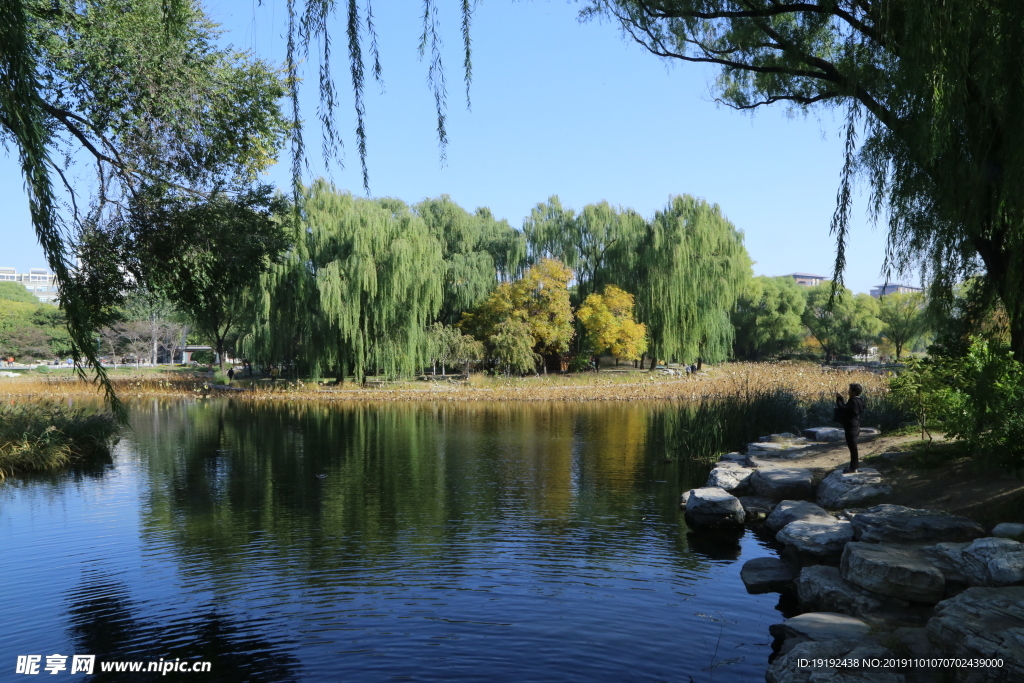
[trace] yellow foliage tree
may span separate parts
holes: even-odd
[[[646,326],[633,320],[634,300],[633,295],[614,285],[606,285],[603,294],[589,294],[577,314],[587,334],[587,340],[596,352],[609,351],[614,357],[638,360],[647,349]]]

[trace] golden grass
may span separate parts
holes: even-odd
[[[99,452],[106,452],[112,439],[118,428],[112,416],[54,404],[51,400],[0,405],[0,482],[14,473],[55,470]]]
[[[325,386],[310,382],[268,381],[236,382],[237,386],[228,389],[218,388],[201,375],[183,376],[179,373],[153,374],[131,378],[115,378],[113,382],[119,394],[126,398],[151,395],[200,397],[216,395],[248,400],[386,401],[555,401],[559,402],[695,400],[730,396],[740,396],[781,389],[789,391],[802,400],[830,399],[836,392],[845,391],[850,382],[859,382],[869,394],[880,395],[887,392],[887,377],[866,370],[846,371],[824,370],[812,363],[783,362],[779,363],[728,363],[717,366],[706,366],[705,371],[693,377],[630,370],[515,378],[474,375],[467,381],[445,380],[384,382],[365,387],[357,385]],[[27,376],[0,379],[0,396],[9,399],[96,395],[96,385],[70,377],[56,378]]]

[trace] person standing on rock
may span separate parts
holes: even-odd
[[[849,400],[844,399],[842,394],[837,393],[836,400],[835,418],[843,424],[845,439],[849,449],[851,458],[849,467],[843,471],[849,473],[857,472],[859,465],[859,457],[857,441],[860,431],[860,422],[861,416],[865,409],[866,403],[863,395],[863,387],[858,383],[850,383],[849,388]]]

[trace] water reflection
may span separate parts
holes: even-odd
[[[11,606],[32,628],[16,647],[29,646],[63,623],[71,644],[47,643],[111,659],[206,658],[214,663],[215,680],[381,680],[404,676],[420,680],[708,680],[749,680],[761,677],[767,658],[766,627],[776,619],[773,596],[747,596],[738,579],[737,559],[768,553],[754,537],[714,542],[689,536],[678,511],[679,492],[706,478],[707,468],[673,454],[659,413],[644,405],[423,404],[339,405],[146,400],[132,405],[133,427],[119,448],[115,467],[99,480],[77,483],[73,473],[44,506],[32,492],[43,483],[26,481],[22,491],[0,489],[0,530],[32,529],[5,537],[9,551],[0,561],[0,578],[20,591],[39,590],[46,609],[34,614],[25,600]],[[39,559],[50,568],[45,583],[24,570]]]

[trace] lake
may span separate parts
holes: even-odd
[[[690,536],[678,507],[680,492],[703,483],[707,470],[666,445],[664,413],[673,407],[638,404],[383,404],[247,403],[226,399],[194,401],[139,399],[130,404],[132,429],[125,431],[110,460],[58,474],[13,478],[0,485],[0,636],[0,679],[12,680],[17,655],[71,654],[96,655],[93,677],[62,671],[58,680],[329,681],[762,681],[770,652],[768,626],[781,620],[777,594],[748,596],[738,576],[743,561],[775,552],[749,530],[739,541],[712,542]],[[99,672],[100,661],[160,661],[209,660],[210,673],[129,674]]]

